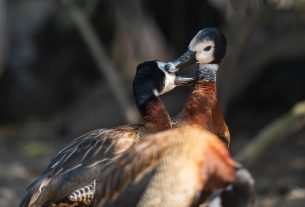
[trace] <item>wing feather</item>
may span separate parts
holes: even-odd
[[[108,165],[103,174],[103,180],[98,183],[95,204],[102,202],[112,201],[118,194],[128,186],[139,181],[144,176],[157,166],[164,154],[168,153],[169,145],[169,140],[163,134],[160,136],[149,136],[140,142],[133,146],[127,151],[118,158]]]
[[[107,163],[112,161],[114,157],[123,152],[117,145],[121,145],[122,140],[124,140],[124,148],[127,149],[135,142],[139,141],[142,128],[137,125],[127,125],[111,129],[99,129],[86,134],[76,139],[63,149],[53,158],[48,166],[41,176],[31,184],[28,188],[24,199],[19,206],[21,207],[26,206],[36,207],[40,206],[48,201],[56,200],[87,184],[87,180],[93,180],[99,177],[104,167]]]

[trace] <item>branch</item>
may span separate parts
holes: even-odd
[[[130,102],[125,92],[124,93],[124,88],[121,81],[119,77],[116,73],[117,71],[106,54],[105,50],[102,44],[84,12],[69,0],[62,0],[63,5],[65,6],[70,17],[75,26],[78,30],[91,53],[100,71],[105,77],[105,78],[121,108],[124,113],[126,119],[129,122],[135,123],[138,119],[137,112],[135,108]]]
[[[231,99],[233,88],[232,82],[235,82],[237,75],[239,75],[241,69],[242,68],[238,67],[240,63],[241,57],[244,53],[245,48],[248,46],[250,39],[255,31],[260,25],[265,13],[264,10],[256,12],[245,20],[241,20],[237,23],[233,24],[232,23],[227,26],[227,33],[231,34],[229,35],[231,42],[228,46],[228,56],[225,60],[225,70],[220,71],[220,94],[222,106],[223,113],[225,114],[227,110],[228,105]],[[234,34],[237,30],[239,34]]]
[[[7,42],[8,37],[7,18],[7,9],[8,11],[7,1],[5,0],[0,0],[0,39],[0,77],[4,71],[7,57]]]
[[[299,131],[305,127],[305,101],[303,101],[298,103],[286,114],[280,117],[273,122],[267,126],[243,149],[236,157],[236,159],[244,164],[249,165],[253,163],[256,160],[263,154],[265,150],[276,142],[279,142],[292,135]]]

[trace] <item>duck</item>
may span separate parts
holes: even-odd
[[[175,128],[186,124],[193,125],[197,125],[213,132],[228,146],[229,146],[231,138],[230,137],[230,133],[227,125],[224,119],[216,94],[216,77],[219,66],[226,53],[227,41],[223,33],[216,28],[208,27],[199,31],[191,41],[186,52],[179,58],[166,64],[165,68],[170,72],[176,71],[180,66],[184,64],[185,59],[192,60],[194,59],[199,65],[199,70],[203,70],[199,78],[196,82],[190,95],[185,105],[180,113],[173,119]],[[210,104],[211,100],[214,104]]]
[[[132,144],[139,141],[148,134],[168,129],[172,127],[171,119],[166,109],[159,96],[168,92],[178,86],[188,85],[194,80],[189,77],[185,77],[176,76],[176,72],[167,72],[164,67],[166,63],[159,61],[147,61],[138,65],[133,85],[133,91],[136,105],[143,119],[143,123],[139,124],[129,124],[107,129],[98,129],[85,134],[74,140],[56,154],[47,167],[43,172],[27,189],[24,197],[18,207],[38,207],[51,203],[68,194],[74,190],[86,185],[88,180],[94,180],[100,177],[103,167],[118,155],[129,149]]]
[[[174,122],[174,129],[170,129],[165,132],[160,132],[150,136],[137,143],[104,171],[103,179],[96,186],[94,196],[94,206],[106,207],[121,206],[138,206],[142,207],[159,206],[164,207],[175,206],[182,207],[199,206],[216,188],[224,191],[217,196],[221,198],[234,193],[243,177],[239,176],[241,169],[237,163],[233,161],[227,148],[230,142],[230,135],[226,124],[222,116],[216,95],[216,75],[219,65],[225,54],[226,46],[226,40],[223,34],[215,28],[205,28],[197,33],[191,42],[186,52],[178,59],[168,63],[165,67],[167,71],[173,72],[181,65],[180,60],[195,59],[199,64],[196,81],[192,92],[185,106]],[[212,140],[215,145],[199,149],[195,148],[208,140]],[[225,155],[220,159],[212,155],[217,154],[217,148]],[[199,169],[215,173],[207,174],[202,178]],[[244,180],[246,184],[252,183],[251,176]],[[223,206],[228,207],[233,201],[229,198],[230,202],[226,201]],[[191,147],[195,152],[188,151]],[[80,191],[74,194],[81,195]],[[217,168],[221,173],[217,174]],[[213,170],[209,171],[212,165]],[[223,190],[229,186],[228,190]],[[236,194],[234,198],[239,198]],[[211,155],[210,157],[204,153]]]

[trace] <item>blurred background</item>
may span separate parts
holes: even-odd
[[[235,157],[239,160],[252,172],[257,184],[257,206],[287,206],[294,207],[305,206],[305,124],[305,84],[305,0],[179,0],[115,0],[0,0],[0,203],[1,207],[16,206],[27,187],[42,171],[56,152],[75,138],[93,129],[111,127],[127,123],[139,121],[132,97],[131,87],[137,64],[144,61],[157,59],[167,61],[183,53],[192,37],[201,29],[208,26],[218,27],[224,32],[228,40],[228,50],[218,74],[218,97],[231,133],[232,140],[230,148]],[[172,116],[181,109],[192,88],[179,88],[161,97]],[[191,73],[196,68],[190,68],[187,72]]]

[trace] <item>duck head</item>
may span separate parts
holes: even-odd
[[[177,76],[175,72],[179,70],[180,66],[174,72],[170,72],[164,69],[167,63],[159,61],[148,61],[138,65],[133,84],[133,91],[136,103],[138,106],[143,104],[146,101],[152,96],[156,96],[157,97],[172,90],[173,89],[178,86],[182,86],[191,85],[195,81],[196,77],[187,77]],[[193,61],[189,61],[187,64],[196,63]]]
[[[173,61],[169,62],[164,66],[165,70],[169,72],[173,72],[177,71],[181,67],[192,62],[196,62],[200,64],[214,64],[218,65],[222,60],[226,52],[227,42],[224,34],[217,29],[212,27],[208,27],[199,31],[191,41],[186,52],[182,56],[178,58]]]

